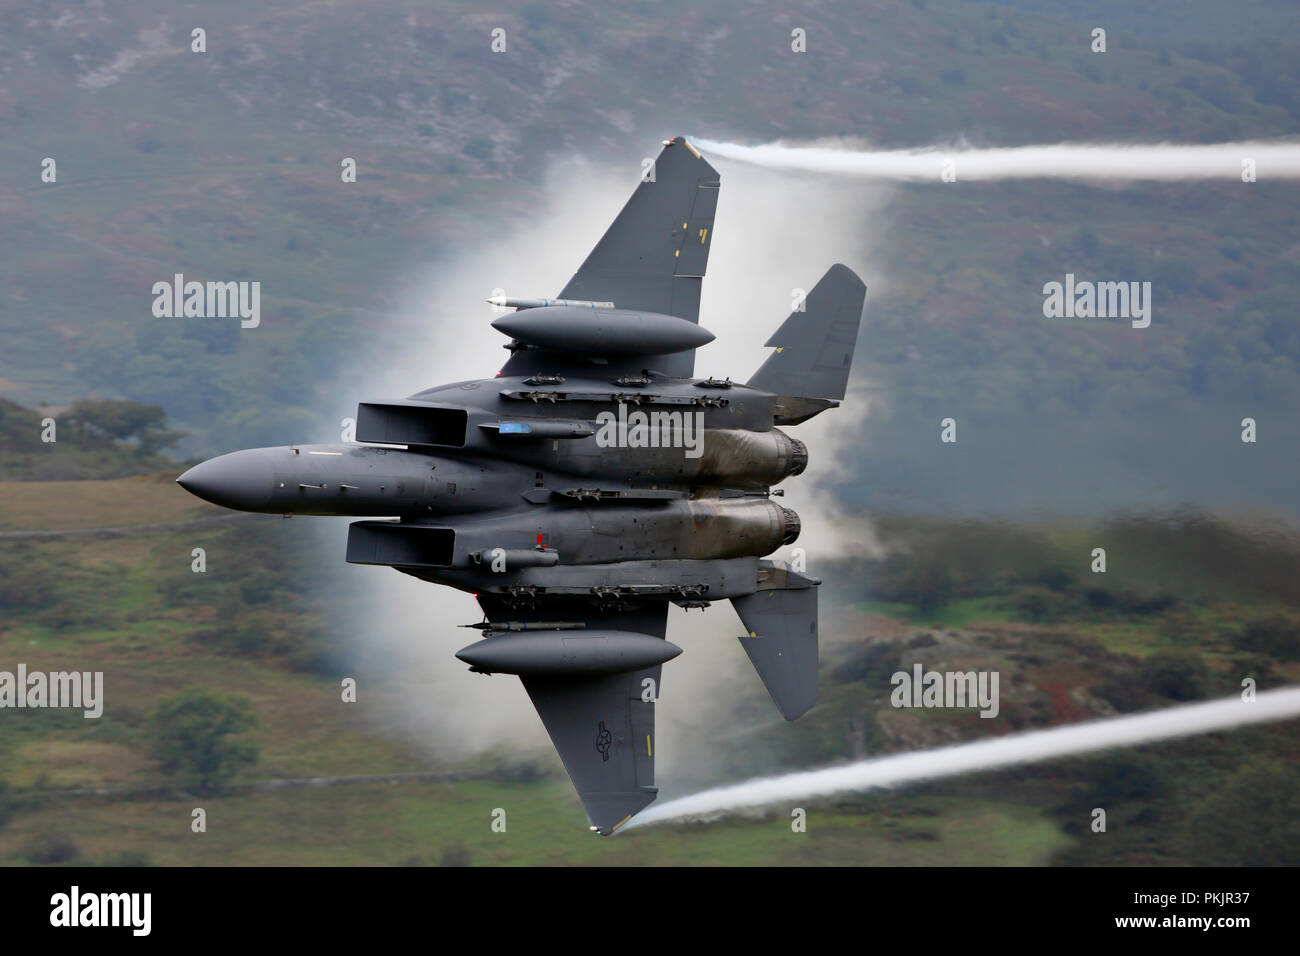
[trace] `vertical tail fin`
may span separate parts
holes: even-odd
[[[832,266],[807,295],[803,311],[793,312],[765,344],[777,349],[746,384],[783,397],[827,400],[817,412],[844,399],[865,300],[866,286],[854,272],[841,263]]]

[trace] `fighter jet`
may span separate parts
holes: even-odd
[[[510,357],[496,377],[437,386],[403,399],[361,402],[356,416],[355,443],[245,449],[200,463],[177,479],[189,492],[223,507],[270,514],[343,515],[369,518],[350,524],[346,561],[380,566],[474,594],[483,611],[479,639],[455,655],[477,673],[519,676],[564,763],[595,833],[609,835],[654,800],[655,715],[663,665],[682,651],[666,639],[668,604],[697,609],[729,598],[745,627],[740,642],[784,718],[794,720],[815,704],[818,666],[817,580],[767,556],[798,538],[800,518],[775,502],[773,486],[804,471],[809,456],[804,443],[782,431],[840,403],[845,395],[867,287],[848,267],[833,265],[766,343],[775,349],[748,382],[695,377],[694,352],[715,337],[697,323],[720,186],[719,175],[687,140],[675,136],[664,147],[616,219],[557,298],[492,298],[509,311],[491,324],[509,338]]]

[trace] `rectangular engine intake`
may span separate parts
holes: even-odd
[[[448,528],[425,527],[384,521],[353,522],[349,527],[346,560],[350,563],[413,567],[448,567],[452,564],[455,542],[455,530]]]
[[[358,407],[356,427],[356,439],[361,442],[427,446],[464,447],[468,417],[467,410],[419,403],[361,403]]]

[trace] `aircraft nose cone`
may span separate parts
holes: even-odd
[[[275,475],[272,464],[260,451],[248,450],[228,454],[200,463],[187,471],[177,479],[178,484],[191,493],[214,504],[237,510],[257,511],[269,503],[273,492]]]

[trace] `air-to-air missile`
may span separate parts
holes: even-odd
[[[489,302],[517,310],[491,323],[509,338],[510,358],[496,377],[437,386],[404,399],[360,403],[353,442],[240,450],[199,464],[177,479],[188,491],[224,507],[271,514],[346,515],[369,518],[350,525],[346,559],[354,563],[386,565],[424,580],[474,593],[482,608],[481,639],[456,653],[475,672],[519,675],[560,753],[596,833],[609,834],[653,800],[654,704],[661,697],[661,665],[682,652],[665,639],[668,603],[691,608],[730,598],[745,627],[741,643],[784,717],[796,719],[816,702],[818,661],[816,579],[767,556],[799,536],[799,516],[773,501],[779,481],[803,472],[809,456],[803,443],[781,431],[840,403],[845,394],[865,295],[863,282],[843,264],[831,268],[766,344],[776,349],[747,383],[694,376],[694,352],[714,339],[698,322],[698,308],[719,189],[718,173],[682,138],[674,138],[558,299],[495,297]]]

